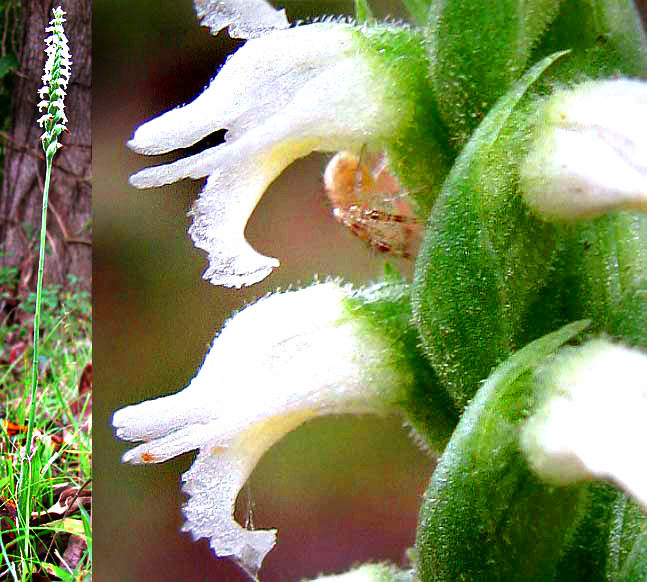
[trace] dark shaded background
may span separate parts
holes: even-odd
[[[124,1],[101,0],[94,3],[94,243],[94,355],[96,374],[94,449],[95,484],[94,549],[96,582],[223,580],[236,581],[246,579],[231,562],[214,558],[205,539],[195,543],[182,532],[180,474],[190,466],[193,453],[159,466],[138,467],[122,466],[118,459],[127,446],[114,440],[110,426],[111,413],[121,406],[175,391],[187,384],[199,366],[211,340],[232,311],[266,292],[298,282],[310,282],[315,274],[340,276],[358,284],[378,277],[384,261],[332,219],[322,193],[321,174],[328,157],[315,155],[292,165],[270,188],[248,226],[248,238],[262,253],[280,258],[282,265],[270,278],[248,290],[217,288],[200,279],[207,257],[189,241],[187,212],[201,185],[189,181],[161,189],[138,191],[127,185],[128,175],[152,161],[129,152],[124,144],[138,124],[196,96],[239,43],[222,34],[215,38],[197,24],[190,0]],[[419,501],[434,464],[411,443],[398,419],[337,417],[311,421],[284,439],[265,456],[251,478],[251,498],[255,502],[254,521],[257,528],[278,527],[278,544],[266,560],[260,576],[264,582],[297,580],[324,572],[342,572],[357,562],[388,559],[403,564],[405,549],[413,544]],[[287,5],[289,20],[306,19],[320,13],[351,14],[353,3],[304,3]],[[385,5],[377,10],[382,17],[395,12]],[[401,261],[395,266],[410,273],[411,264]],[[238,502],[244,514],[247,494]]]

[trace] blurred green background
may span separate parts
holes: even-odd
[[[207,259],[188,239],[188,211],[202,184],[188,181],[160,189],[139,191],[128,186],[128,176],[139,168],[176,157],[151,160],[131,153],[124,145],[137,125],[196,96],[240,42],[230,40],[224,32],[215,38],[197,24],[190,0],[100,0],[94,3],[93,190],[95,218],[94,263],[94,356],[96,375],[94,447],[94,561],[96,582],[219,580],[236,582],[246,579],[233,563],[214,558],[205,539],[195,543],[179,530],[182,522],[180,476],[192,463],[193,453],[159,466],[135,467],[120,465],[120,456],[129,446],[114,439],[109,421],[113,412],[121,406],[176,391],[186,385],[198,368],[213,337],[233,310],[272,290],[331,275],[359,284],[378,278],[385,261],[334,221],[323,196],[321,174],[329,156],[312,156],[292,165],[268,190],[247,228],[248,238],[262,253],[279,258],[283,266],[261,284],[242,290],[217,288],[200,279]],[[387,559],[404,564],[406,548],[413,544],[419,502],[434,463],[411,443],[399,419],[339,417],[316,420],[301,427],[272,449],[253,473],[249,489],[256,528],[278,528],[278,544],[265,561],[260,578],[266,582],[297,580],[324,572],[341,572],[362,561]],[[286,5],[289,20],[310,19],[321,14],[352,14],[352,2],[301,2]],[[381,5],[375,11],[381,16],[402,16],[400,5]],[[411,262],[397,261],[396,267],[410,274]],[[239,500],[241,516],[246,513],[247,492]],[[214,386],[214,390],[235,390],[237,386]]]

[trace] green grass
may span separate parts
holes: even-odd
[[[24,488],[20,486],[21,460],[26,443],[25,429],[11,429],[7,422],[26,425],[30,414],[31,346],[15,361],[9,362],[11,349],[22,342],[30,343],[29,317],[16,317],[17,312],[34,313],[33,297],[28,298],[0,323],[0,408],[4,413],[0,439],[0,579],[17,581],[36,580],[90,580],[92,550],[89,505],[58,515],[43,513],[57,503],[61,490],[70,487],[82,488],[83,498],[91,491],[91,429],[88,425],[89,397],[79,398],[79,383],[82,371],[92,358],[91,341],[91,308],[89,294],[79,290],[77,282],[73,280],[67,290],[51,287],[44,289],[41,316],[40,367],[33,447],[29,459]],[[70,542],[70,534],[78,535],[87,545],[74,565],[66,564],[62,557]],[[29,525],[15,516],[15,508],[24,506],[30,515]]]

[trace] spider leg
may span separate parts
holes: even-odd
[[[384,222],[394,222],[399,223],[414,224],[418,222],[416,218],[399,214],[394,214],[375,209],[364,209],[362,212],[362,217],[366,220],[372,220]]]

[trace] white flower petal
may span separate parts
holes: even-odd
[[[287,28],[289,24],[285,15],[285,10],[277,10],[264,0],[194,0],[195,9],[202,25],[210,28],[212,34],[216,34],[225,27],[229,26],[229,33],[232,38],[252,38],[266,34],[269,30]]]
[[[539,137],[533,145],[521,171],[522,192],[529,205],[545,218],[570,219],[591,218],[613,210],[635,210],[647,212],[647,81],[621,80],[589,82],[571,91],[561,92],[552,97],[546,109],[546,118],[539,129]]]
[[[276,540],[276,530],[246,530],[232,519],[232,512],[237,496],[252,470],[264,452],[282,436],[305,420],[303,413],[291,423],[284,422],[277,426],[259,426],[234,438],[223,447],[216,443],[203,446],[190,469],[183,476],[183,492],[189,495],[189,500],[184,507],[185,523],[181,529],[190,533],[194,539],[207,538],[213,551],[219,556],[231,556],[246,570],[255,576],[268,552],[273,548]],[[214,488],[219,492],[214,496]]]
[[[647,509],[647,458],[644,453],[647,440],[647,353],[613,344],[605,340],[595,340],[579,348],[566,348],[549,367],[548,380],[551,384],[548,389],[555,395],[528,421],[522,433],[522,445],[533,468],[540,476],[555,482],[565,484],[582,479],[599,478],[611,480],[633,496]]]
[[[211,133],[220,129],[229,129],[227,139],[231,140],[285,108],[302,85],[342,59],[352,55],[352,30],[351,26],[320,23],[274,33],[248,42],[231,56],[205,91],[192,102],[168,112],[140,126],[128,144],[135,152],[150,155],[159,154],[190,146]]]
[[[275,531],[247,531],[233,520],[235,498],[262,454],[281,437],[308,419],[325,414],[346,413],[385,413],[395,410],[407,383],[412,381],[409,371],[394,367],[391,343],[352,312],[345,301],[352,295],[352,289],[331,282],[271,296],[245,309],[232,318],[215,341],[200,371],[187,388],[176,394],[118,410],[112,420],[119,438],[144,442],[124,455],[123,461],[137,463],[160,462],[187,451],[200,449],[195,463],[184,476],[184,490],[190,497],[185,507],[186,523],[184,528],[196,538],[207,537],[217,556],[234,556],[248,571],[255,572],[274,542]]]
[[[252,284],[266,277],[279,262],[255,252],[246,242],[243,233],[250,215],[270,183],[293,161],[314,151],[337,151],[381,143],[394,134],[405,109],[386,105],[391,85],[377,65],[353,51],[353,35],[360,34],[347,25],[318,24],[280,32],[249,42],[230,59],[205,93],[188,106],[172,111],[140,127],[129,144],[134,150],[145,153],[159,153],[191,144],[218,128],[227,127],[229,132],[226,144],[173,164],[148,169],[132,176],[131,183],[138,187],[166,184],[181,178],[210,176],[193,212],[195,219],[190,231],[196,245],[209,253],[210,265],[203,276],[215,284],[238,287]]]

